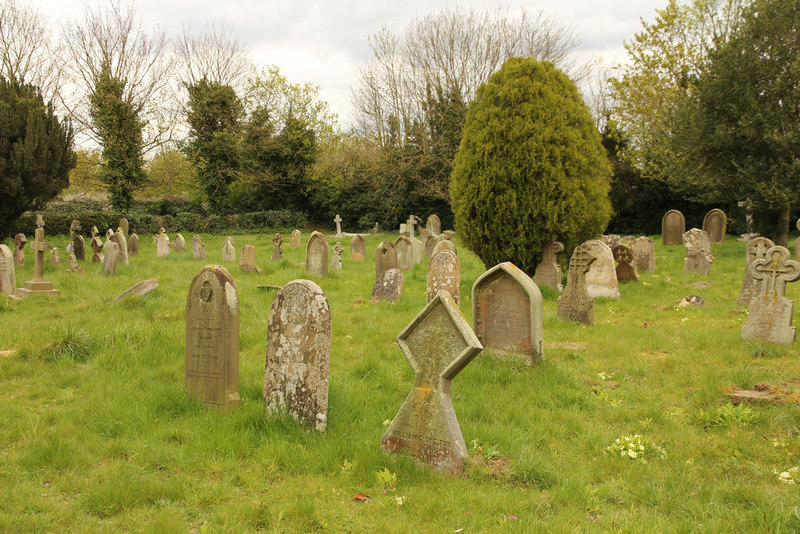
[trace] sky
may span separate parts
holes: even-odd
[[[320,87],[320,96],[329,103],[331,110],[339,116],[341,126],[346,128],[352,115],[351,95],[358,82],[359,67],[367,62],[371,55],[368,38],[385,26],[400,34],[410,21],[449,7],[484,8],[508,7],[512,13],[522,8],[533,14],[541,11],[561,25],[572,27],[580,43],[575,53],[582,62],[599,56],[606,66],[626,60],[622,42],[631,39],[641,28],[640,20],[653,21],[656,9],[664,8],[668,0],[532,0],[515,4],[477,0],[450,2],[443,0],[333,0],[325,1],[303,0],[137,0],[133,3],[146,31],[159,25],[170,36],[178,36],[186,26],[200,33],[210,24],[225,24],[246,45],[250,55],[259,66],[276,65],[292,83],[312,83]],[[81,19],[84,12],[85,0],[17,0],[39,9],[57,26],[71,19]]]

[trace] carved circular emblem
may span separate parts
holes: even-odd
[[[612,250],[614,259],[619,263],[631,263],[633,259],[633,254],[632,249],[627,245],[623,244],[619,244],[614,246]]]
[[[201,300],[205,302],[209,302],[211,298],[213,292],[209,281],[205,281],[202,286],[200,290],[200,296]]]

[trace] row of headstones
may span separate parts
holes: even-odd
[[[685,217],[680,211],[673,209],[667,212],[662,218],[662,240],[664,245],[676,245],[682,243],[682,236],[686,230]],[[703,220],[702,230],[706,232],[712,245],[723,244],[727,229],[727,216],[721,209],[712,209],[705,216]]]

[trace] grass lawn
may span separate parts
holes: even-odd
[[[394,339],[425,304],[426,263],[407,274],[403,297],[395,304],[369,302],[375,272],[371,254],[382,238],[368,236],[366,263],[349,261],[349,238],[342,239],[344,269],[316,279],[330,301],[333,329],[327,433],[306,432],[291,420],[267,420],[262,399],[268,313],[275,292],[257,288],[306,277],[302,265],[307,232],[300,248],[290,249],[285,235],[283,261],[270,262],[272,233],[235,236],[238,256],[243,244],[254,244],[262,275],[241,273],[235,264],[227,265],[238,285],[241,321],[240,408],[230,414],[208,410],[186,399],[183,389],[185,300],[191,280],[203,265],[220,261],[224,236],[204,235],[210,262],[194,259],[190,250],[158,260],[150,235],[141,235],[140,255],[110,277],[102,277],[100,264],[83,261],[84,275],[46,264],[45,278],[61,291],[61,298],[33,297],[15,303],[0,300],[0,531],[285,532],[796,532],[800,527],[800,485],[782,480],[779,475],[800,464],[800,405],[790,402],[733,407],[724,396],[727,389],[767,382],[790,393],[800,388],[798,348],[739,341],[746,310],[735,304],[743,276],[745,244],[732,239],[715,248],[710,277],[682,274],[683,246],[662,247],[656,235],[656,274],[641,273],[642,281],[621,286],[622,300],[596,300],[594,328],[557,319],[555,293],[544,291],[545,358],[538,366],[500,359],[485,350],[452,381],[453,402],[471,458],[463,477],[438,475],[407,457],[386,455],[379,440],[412,386],[413,373]],[[456,236],[462,270],[461,309],[471,323],[470,286],[485,268]],[[160,288],[147,296],[112,304],[111,299],[137,282],[158,277]],[[708,304],[701,308],[678,308],[675,303],[689,294],[701,295]],[[16,269],[17,286],[33,277],[32,251],[27,247],[28,266]],[[638,442],[636,459],[613,448],[628,437]],[[49,243],[63,250],[67,237],[47,236]],[[800,284],[790,284],[786,297],[798,301]],[[352,500],[358,492],[370,496],[368,503]]]

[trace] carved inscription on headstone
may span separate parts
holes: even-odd
[[[745,275],[741,289],[736,303],[741,306],[747,306],[758,294],[760,289],[761,283],[753,277],[753,275],[749,268],[752,262],[757,259],[764,259],[768,250],[775,246],[775,243],[770,239],[763,237],[759,237],[748,242],[746,250],[746,256]]]
[[[440,290],[447,291],[451,296],[455,302],[456,306],[460,306],[460,262],[456,254],[448,250],[443,250],[432,257],[428,265],[426,297],[428,302],[434,299]]]
[[[574,322],[578,322],[591,326],[594,320],[593,307],[593,300],[588,294],[585,277],[596,257],[590,247],[585,243],[575,248],[570,260],[566,286],[562,295],[558,298],[557,309],[558,316]]]
[[[753,276],[761,285],[758,295],[750,303],[748,318],[741,331],[741,339],[758,340],[782,344],[792,344],[795,339],[795,327],[791,326],[793,315],[793,301],[785,298],[785,284],[800,280],[800,263],[793,261],[787,248],[780,246],[774,246],[767,251],[764,258],[753,260],[749,268]]]

